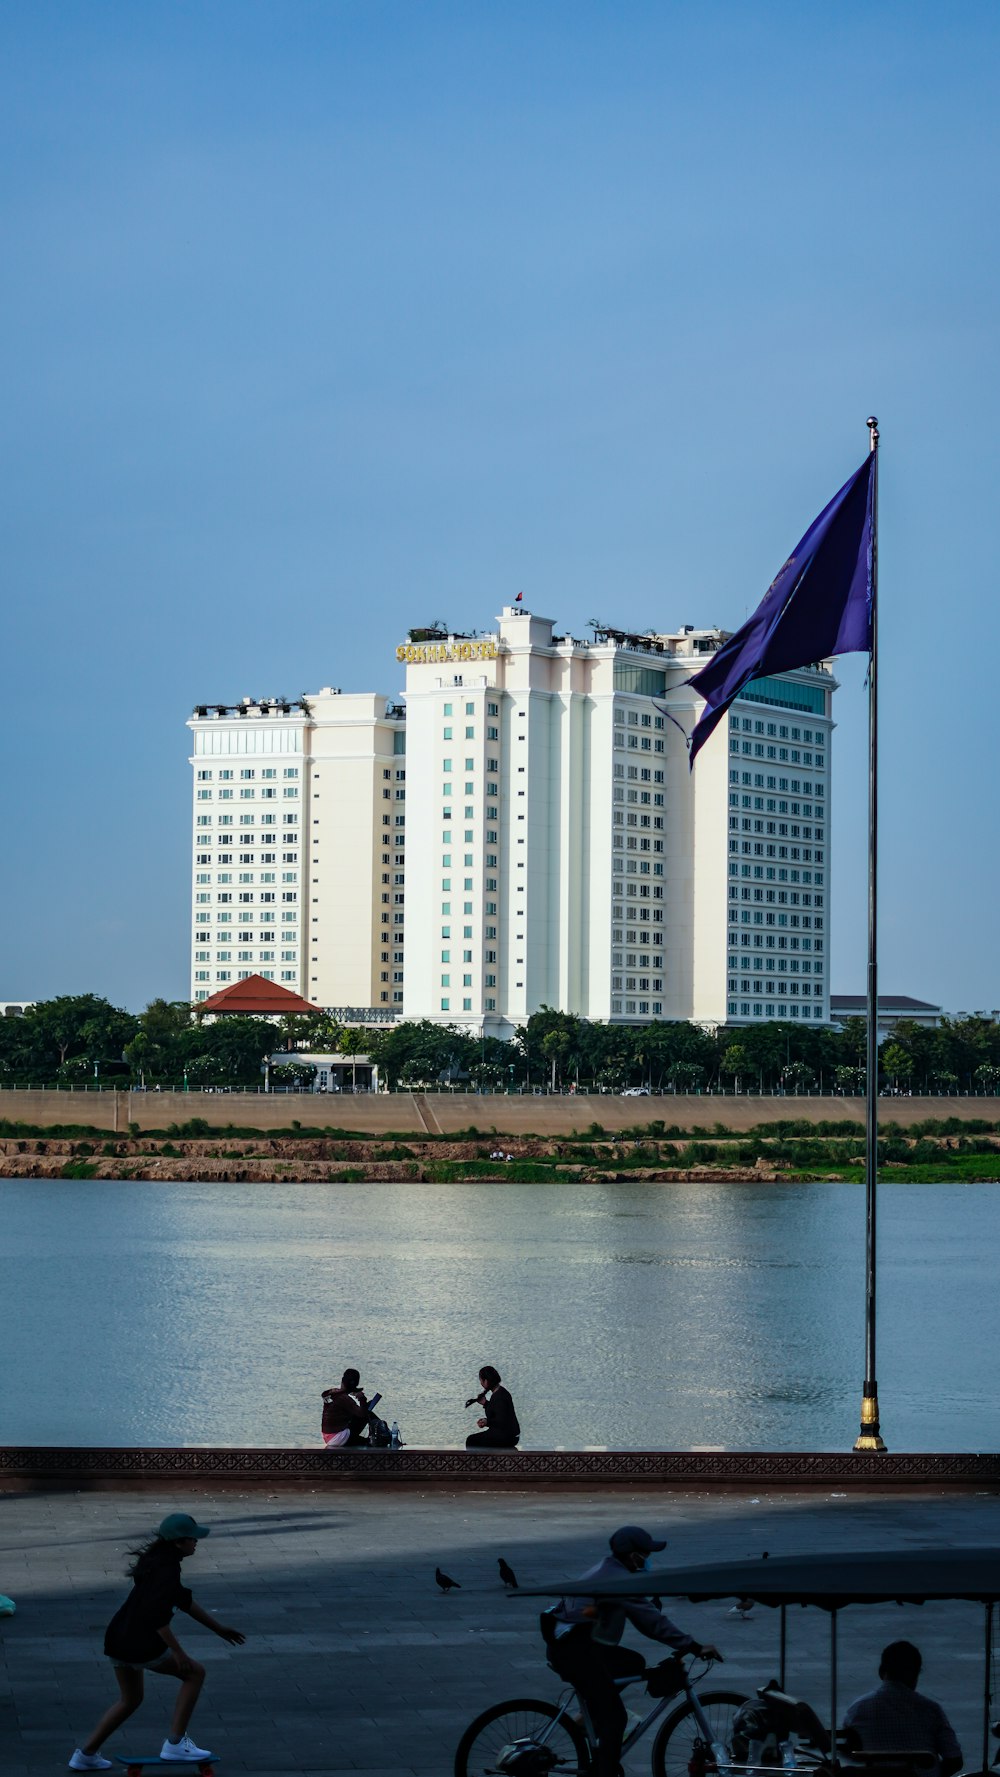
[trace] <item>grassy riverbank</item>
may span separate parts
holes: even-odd
[[[0,1176],[278,1182],[431,1181],[502,1180],[537,1184],[632,1177],[650,1180],[860,1180],[865,1174],[864,1126],[847,1119],[816,1125],[791,1119],[738,1133],[721,1125],[684,1129],[656,1119],[610,1136],[598,1123],[566,1140],[534,1135],[504,1136],[469,1128],[448,1137],[421,1132],[376,1136],[339,1129],[299,1128],[260,1132],[235,1126],[217,1131],[196,1119],[163,1130],[110,1138],[106,1132],[70,1126],[57,1131],[0,1123]],[[1000,1181],[1000,1123],[946,1119],[907,1129],[887,1124],[878,1145],[882,1176],[912,1183]]]

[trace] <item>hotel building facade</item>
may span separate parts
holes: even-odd
[[[755,683],[731,710],[690,773],[682,729],[689,734],[702,703],[684,683],[724,638],[718,629],[638,637],[599,629],[591,641],[553,634],[553,622],[512,605],[503,611],[494,636],[408,643],[397,651],[406,669],[407,749],[410,783],[404,1012],[504,1037],[542,1005],[600,1020],[690,1019],[709,1025],[787,1018],[826,1021],[830,1012],[827,905],[832,674],[822,666]]]
[[[405,756],[403,711],[375,694],[348,695],[326,688],[299,701],[246,699],[238,705],[200,705],[190,720],[194,780],[191,996],[196,1005],[247,974],[258,973],[342,1014],[389,1015],[402,1009]]]
[[[514,605],[504,609],[492,635],[463,636],[416,630],[395,652],[405,676],[405,710],[376,697],[345,697],[328,690],[295,705],[201,706],[192,719],[195,776],[192,995],[197,1000],[252,969],[283,982],[317,1005],[456,1025],[505,1038],[543,1004],[587,1018],[632,1023],[685,1018],[707,1025],[829,1019],[828,901],[832,674],[824,665],[754,682],[731,708],[690,772],[685,744],[702,703],[684,682],[725,637],[715,628],[638,636],[606,628],[586,640],[555,634],[553,622]]]

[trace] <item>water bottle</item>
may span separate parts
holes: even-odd
[[[390,1448],[397,1450],[400,1448],[400,1433],[398,1423],[395,1419],[391,1425],[390,1438]]]
[[[782,1767],[784,1772],[793,1772],[797,1769],[795,1751],[795,1741],[791,1737],[782,1744]]]

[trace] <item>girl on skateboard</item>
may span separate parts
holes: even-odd
[[[181,1562],[195,1552],[198,1541],[210,1533],[186,1513],[172,1513],[161,1522],[156,1537],[137,1551],[129,1571],[133,1580],[132,1592],[106,1628],[104,1653],[113,1664],[121,1698],[109,1707],[88,1739],[72,1754],[68,1768],[79,1771],[107,1770],[113,1762],[99,1754],[104,1741],[137,1710],[143,1699],[146,1671],[180,1680],[170,1732],[161,1749],[162,1760],[195,1761],[211,1755],[196,1746],[186,1731],[205,1679],[205,1668],[185,1654],[170,1625],[177,1608],[233,1645],[242,1645],[246,1638],[239,1630],[222,1625],[199,1606],[181,1580]]]

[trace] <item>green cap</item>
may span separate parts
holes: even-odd
[[[200,1540],[210,1534],[210,1529],[199,1525],[190,1514],[177,1512],[169,1515],[159,1524],[158,1534],[163,1540],[174,1541],[189,1539]]]

